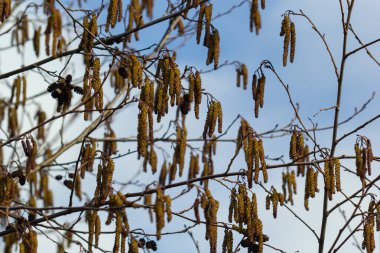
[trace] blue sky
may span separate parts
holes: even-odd
[[[312,127],[311,121],[321,126],[330,126],[333,121],[333,110],[323,111],[314,116],[321,109],[335,105],[337,82],[328,54],[321,40],[306,19],[300,16],[291,16],[292,21],[296,23],[297,41],[295,63],[282,68],[282,48],[283,38],[279,36],[282,14],[287,10],[304,11],[325,36],[334,57],[339,66],[341,56],[342,32],[340,20],[339,1],[317,0],[304,1],[288,0],[286,1],[267,1],[265,10],[261,11],[262,27],[259,37],[249,31],[249,4],[245,3],[228,14],[212,22],[219,31],[221,38],[221,51],[220,62],[229,61],[238,61],[246,64],[251,75],[263,59],[270,60],[281,78],[289,85],[292,98],[300,104],[300,114],[308,127]],[[239,114],[246,118],[257,132],[264,132],[278,124],[282,126],[287,124],[294,115],[284,88],[269,71],[265,71],[267,78],[264,108],[260,110],[260,118],[254,118],[253,103],[250,89],[245,91],[234,84],[236,79],[234,64],[202,76],[203,87],[222,102],[225,127]],[[378,114],[380,89],[378,84],[380,79],[379,67],[367,55],[364,50],[350,58],[347,63],[344,81],[340,119],[346,119],[376,92],[374,99],[363,112],[348,123],[339,128],[338,137]],[[266,211],[264,207],[265,195],[260,187],[254,186],[253,190],[258,196],[260,210],[259,214],[264,224],[264,232],[270,236],[269,244],[289,252],[315,252],[318,245],[311,232],[285,208],[280,208],[278,218],[274,220],[270,211]],[[352,18],[352,25],[364,43],[380,37],[377,25],[380,21],[380,3],[372,1],[362,2],[357,1]],[[315,199],[310,200],[311,211],[306,212],[303,207],[303,195],[304,179],[298,178],[298,193],[293,210],[307,222],[319,233],[323,196],[320,192]],[[177,62],[182,70],[188,64],[203,70],[211,69],[205,63],[207,51],[202,45],[196,45],[194,36],[187,41],[186,46],[178,50]],[[130,137],[136,135],[136,117],[137,109],[130,107],[120,112],[112,125],[118,137]],[[189,236],[184,234],[165,236],[158,244],[158,252],[194,252],[195,248]],[[135,154],[116,161],[115,177],[120,181],[130,180],[141,168],[142,161],[137,161]],[[288,156],[289,137],[264,140],[266,154],[270,157],[278,157],[282,155],[287,162]],[[167,23],[149,28],[140,33],[140,42],[131,44],[136,48],[142,48],[157,42],[166,29]],[[223,172],[232,156],[235,148],[234,144],[223,144],[218,146],[215,162],[216,173]],[[146,233],[155,233],[155,224],[149,224],[146,212],[127,209],[132,228],[143,227]],[[201,109],[203,113],[197,122],[191,112],[187,120],[188,138],[196,138],[202,135],[206,109],[204,102]],[[219,220],[227,220],[228,202],[226,190],[215,182],[211,182],[215,198],[221,201]],[[20,67],[20,59],[15,57],[12,49],[1,53],[0,64],[1,73]],[[334,212],[328,224],[327,249],[344,221],[339,212]],[[375,154],[379,150],[380,142],[378,135],[379,123],[375,122],[358,133],[368,136],[371,140]],[[29,71],[30,85],[29,94],[38,93],[45,89],[47,85],[40,76]],[[359,188],[359,178],[343,172],[343,190],[348,193]],[[281,173],[286,170],[281,168],[269,171],[270,182],[265,185],[281,190]],[[66,205],[69,192],[61,185],[51,180],[51,184],[61,197],[55,200],[55,205]],[[208,252],[208,243],[204,239],[204,226],[193,228],[194,238],[200,242],[201,253]],[[76,120],[65,132],[64,141],[68,141],[86,126],[80,120]],[[354,142],[356,137],[352,136],[340,144],[337,150],[337,155],[348,154],[352,155]],[[241,1],[214,1],[214,15],[224,12]],[[82,56],[74,56],[69,69],[77,79],[81,77]],[[317,139],[324,147],[330,148],[332,130],[316,132]],[[183,200],[175,202],[177,212],[191,205],[196,195],[192,194]],[[55,105],[47,95],[37,100],[42,103],[44,109],[51,114],[55,109]],[[175,218],[163,231],[175,231],[187,223]],[[76,158],[79,146],[62,155],[62,161]],[[166,6],[163,1],[156,1],[155,18],[161,16]],[[236,171],[245,167],[244,159],[241,153],[231,170]],[[85,181],[90,198],[95,184],[94,177],[88,176]],[[41,252],[45,252],[55,246],[50,240],[44,239],[40,246]],[[58,60],[43,66],[50,70],[56,70],[62,67],[62,63]],[[111,237],[105,236],[101,243],[104,248],[112,249],[113,241]],[[140,182],[156,180],[157,176],[148,174],[139,176]],[[354,252],[359,251],[348,241],[341,252]],[[122,153],[129,149],[133,150],[136,145],[125,143],[118,146]],[[239,127],[235,124],[225,138],[235,138]],[[354,37],[349,35],[349,50],[356,48],[358,44]],[[379,57],[380,46],[376,45],[369,48],[375,57]],[[51,128],[57,132],[62,121],[57,121]],[[129,187],[126,192],[140,191],[142,187]],[[68,216],[60,221],[74,221],[77,216]],[[333,203],[343,199],[343,195],[335,194]],[[89,9],[97,5],[99,1],[90,1]],[[24,60],[27,64],[36,60],[33,56]],[[103,136],[103,127],[93,135]],[[176,42],[169,45],[169,49],[175,48],[180,44]],[[345,161],[343,164],[354,168],[354,163]],[[179,190],[173,190],[168,193],[174,197]],[[86,230],[86,224],[81,224],[77,229]],[[111,32],[115,34],[122,31],[120,27]],[[357,232],[357,237],[360,243],[363,235]],[[346,213],[350,213],[352,206],[347,205]],[[78,252],[74,247],[67,252]],[[264,252],[275,252],[267,247]],[[353,223],[359,224],[360,217]],[[172,146],[162,146],[172,150]],[[174,114],[170,113],[166,121]],[[219,235],[223,234],[223,230],[219,230]],[[379,167],[374,165],[374,172]],[[11,78],[5,81],[13,82]],[[31,49],[30,43],[27,48]]]

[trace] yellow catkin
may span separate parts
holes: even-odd
[[[313,168],[309,166],[308,169],[306,178],[307,186],[307,192],[310,197],[313,198],[315,197],[315,179],[314,172]]]
[[[272,203],[273,213],[273,217],[276,218],[277,218],[277,211],[278,209],[279,197],[277,192],[274,188],[271,196]]]
[[[248,196],[246,196],[245,201],[245,213],[246,217],[247,217],[245,222],[247,225],[246,229],[247,231],[247,236],[250,241],[253,241],[254,237],[254,226],[251,221],[250,223],[250,219],[252,216],[252,207],[251,202]]]
[[[219,112],[218,113],[219,108],[216,101],[213,101],[209,109],[210,111],[211,109],[211,116],[210,120],[208,136],[211,138],[215,131],[216,126]]]
[[[0,22],[4,22],[11,14],[11,0],[4,0],[0,5],[1,6],[0,13]]]
[[[116,23],[118,13],[118,0],[110,0],[110,3],[108,8],[108,12],[106,24],[106,28],[105,31],[108,32],[109,32],[109,26],[111,25],[112,28],[114,28]]]
[[[21,79],[19,75],[16,79],[14,79],[12,90],[12,100],[14,96],[16,99],[15,104],[15,108],[17,109],[20,103],[21,89]]]
[[[100,77],[100,65],[101,67],[100,59],[95,57],[93,65],[93,69],[92,88],[94,89],[95,107],[100,112],[102,112],[103,108],[103,90],[102,83]]]
[[[22,79],[22,105],[24,108],[26,103],[27,97],[26,99],[27,93],[27,81],[25,76],[22,76],[21,81]]]
[[[231,224],[233,220],[233,217],[235,217],[236,213],[235,211],[237,207],[236,190],[234,187],[231,192],[230,199],[229,212],[228,216],[228,220]]]
[[[223,115],[221,103],[218,100],[217,105],[217,110],[218,126],[218,132],[221,133],[223,132]]]
[[[309,210],[309,199],[310,197],[314,198],[315,194],[315,175],[313,170],[312,167],[309,166],[307,170],[305,183],[304,202],[304,206],[307,211]]]
[[[285,15],[284,20],[284,24],[283,22],[284,28],[284,37],[283,54],[283,66],[285,67],[287,64],[288,55],[289,51],[289,45],[291,37],[290,26],[290,19],[288,15]]]
[[[76,177],[75,184],[75,193],[79,200],[81,201],[82,199],[81,181],[81,178],[79,173]]]
[[[137,136],[138,142],[138,151],[139,157],[141,156],[145,157],[147,150],[147,130],[148,132],[147,125],[147,107],[144,103],[141,108],[140,112],[138,116],[138,138]]]
[[[213,6],[214,5],[210,4],[206,6],[204,11],[205,11],[204,15],[205,19],[205,32],[204,41],[203,45],[206,46],[210,45],[212,43],[211,38],[212,40],[211,33],[211,26],[212,12]]]
[[[296,176],[295,171],[291,171],[290,178],[290,180],[294,195],[295,194],[297,194],[297,187]]]
[[[194,106],[195,116],[198,120],[199,118],[199,105],[201,104],[202,100],[202,83],[200,73],[198,70],[195,75],[195,79],[194,94]]]
[[[164,198],[165,204],[165,208],[167,216],[167,222],[169,223],[172,219],[171,203],[172,200],[171,199],[169,195],[165,195]]]
[[[167,165],[166,160],[165,160],[162,165],[161,168],[161,170],[159,178],[159,184],[163,186],[167,183],[164,182],[166,182],[167,172]]]
[[[239,219],[238,217],[239,223],[240,228],[242,224],[246,219],[245,212],[245,200],[246,190],[245,185],[241,184],[240,183],[238,190],[237,201],[238,213]]]
[[[248,70],[246,64],[241,64],[240,71],[241,75],[243,78],[243,89],[245,90],[247,89],[248,81]]]
[[[152,173],[155,174],[157,170],[157,155],[154,149],[153,148],[153,144],[151,147],[151,150],[149,154],[149,163],[151,166]]]
[[[329,158],[331,159],[326,163],[329,163],[328,168],[329,166],[329,180],[331,180],[327,183],[329,183],[329,200],[332,200],[332,195],[335,194],[336,190],[335,183],[335,171],[333,158]]]
[[[98,247],[99,242],[99,238],[101,231],[101,222],[100,217],[97,213],[96,215],[95,226],[95,247]]]
[[[119,252],[120,244],[120,240],[122,229],[122,218],[118,211],[117,213],[116,216],[116,221],[115,228],[116,226],[115,233],[115,237],[113,249],[113,253],[117,253]]]
[[[267,195],[265,201],[266,210],[270,210],[270,208],[271,196],[269,195]]]
[[[177,151],[178,155],[177,157],[179,166],[179,174],[180,178],[182,176],[184,167],[186,150],[187,138],[187,130],[185,126],[181,129],[180,130],[180,134],[181,136],[179,140],[178,141],[178,153]]]
[[[314,178],[315,192],[319,192],[318,185],[318,177],[319,173],[320,172],[316,171],[314,173]]]
[[[54,9],[53,13],[52,11],[53,19],[53,34],[52,49],[52,53],[53,57],[56,57],[57,51],[57,44],[59,36],[61,36],[62,30],[62,20],[61,15],[58,9]]]
[[[294,61],[295,54],[296,40],[296,35],[295,24],[292,22],[291,21],[290,28],[290,37],[291,35],[290,44],[290,62],[293,63]]]
[[[207,115],[205,121],[203,134],[203,138],[205,141],[207,137],[207,133],[213,133],[211,129],[212,125],[213,113],[214,107],[214,103],[212,102],[208,108]],[[215,129],[215,124],[214,127]]]
[[[268,179],[267,166],[266,164],[264,151],[263,142],[260,138],[258,142],[259,148],[259,153],[261,165],[261,169],[263,174],[264,183],[267,183]]]
[[[259,181],[260,163],[260,151],[259,142],[257,138],[254,138],[253,140],[253,144],[254,164],[255,168],[254,177],[254,181],[257,185]]]
[[[139,245],[137,240],[136,239],[132,239],[130,243],[129,244],[129,249],[128,253],[139,253]]]
[[[257,76],[258,75],[254,74],[252,80],[252,97],[254,101],[256,100],[257,86]]]
[[[39,26],[34,32],[33,41],[33,45],[34,51],[37,57],[39,57],[40,53],[40,45],[41,31],[41,27]]]
[[[222,253],[227,253],[227,251],[228,253],[227,248],[229,237],[229,231],[230,230],[226,229],[224,231],[224,236],[222,246]]]
[[[259,11],[259,7],[258,0],[253,0],[251,5],[250,12],[250,31],[253,32],[253,28],[255,25],[255,29],[256,35],[258,35],[261,28],[261,17]]]
[[[213,54],[214,64],[214,70],[217,70],[218,68],[219,63],[220,49],[220,38],[219,31],[216,29],[214,29],[212,37],[214,38],[212,39],[213,45],[213,50],[214,56]]]
[[[291,136],[289,152],[289,158],[293,160],[291,161],[294,161],[298,159],[297,144],[297,135],[296,131],[293,131]]]
[[[156,198],[154,210],[156,215],[156,227],[157,231],[156,232],[157,240],[160,240],[161,236],[161,231],[164,226],[165,226],[164,211],[164,197],[162,189],[161,189],[160,185],[157,185],[156,194]]]
[[[16,108],[12,107],[11,106],[8,110],[8,127],[9,137],[14,137],[18,132],[18,125],[17,112]]]
[[[152,204],[152,194],[145,194],[144,197],[144,205],[149,206]],[[152,209],[148,208],[149,218],[150,216],[150,221],[153,222],[153,213]]]
[[[260,108],[263,108],[264,102],[264,97],[265,87],[266,79],[265,75],[263,75],[259,78],[258,83],[258,88],[257,93],[258,99],[257,99],[259,102]]]
[[[200,42],[200,41],[203,25],[203,18],[205,14],[205,6],[206,5],[202,4],[199,12],[197,24],[196,41],[198,45]]]
[[[334,161],[334,165],[335,169],[334,167],[335,177],[335,183],[336,189],[339,193],[341,191],[341,187],[340,172],[340,160],[337,158],[335,158]]]
[[[91,252],[92,252],[93,241],[94,237],[95,230],[96,214],[96,213],[91,211],[89,212],[88,225],[88,229],[89,233],[88,234],[88,251]]]
[[[40,124],[43,124],[45,122],[46,118],[46,113],[42,111],[38,111],[36,116],[37,118],[37,124],[42,126],[38,126],[37,139],[41,140],[45,140],[45,130],[43,125]]]

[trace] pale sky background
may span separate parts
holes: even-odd
[[[332,125],[334,110],[324,111],[313,117],[320,109],[334,106],[337,84],[331,62],[321,40],[304,17],[291,15],[292,21],[296,23],[297,41],[295,63],[282,68],[282,50],[283,38],[279,36],[282,14],[287,10],[298,12],[301,8],[324,35],[339,66],[341,54],[342,34],[339,1],[323,0],[298,1],[294,0],[278,1],[267,0],[266,9],[261,11],[262,27],[259,37],[249,31],[249,6],[248,2],[212,23],[219,30],[221,38],[221,51],[220,62],[236,60],[246,64],[251,76],[262,60],[270,60],[280,76],[289,87],[293,99],[300,104],[300,114],[308,127],[312,127],[311,121],[322,127]],[[260,110],[260,118],[254,118],[253,104],[250,88],[245,91],[236,87],[235,67],[231,65],[202,76],[203,87],[222,102],[225,128],[240,113],[258,133],[271,129],[277,124],[286,125],[294,115],[283,87],[269,71],[265,71],[267,79],[264,108]],[[353,114],[355,108],[359,108],[376,92],[374,99],[360,115],[339,128],[338,136],[341,136],[379,113],[380,75],[379,67],[367,55],[364,50],[347,60],[340,119],[344,120]],[[316,252],[318,247],[317,240],[309,230],[286,209],[279,207],[278,219],[273,219],[272,211],[265,211],[265,192],[255,185],[252,190],[258,195],[259,215],[264,225],[264,233],[270,236],[269,244],[288,252]],[[378,26],[380,22],[380,1],[357,1],[352,18],[352,26],[365,43],[380,37]],[[304,178],[297,178],[298,192],[293,210],[309,224],[319,235],[323,195],[322,190],[315,198],[310,200],[310,212],[305,211],[303,205]],[[187,45],[177,51],[177,62],[182,70],[187,64],[204,70],[211,69],[205,63],[207,52],[205,47],[195,44],[195,35],[188,38]],[[118,137],[136,136],[136,107],[129,107],[119,112],[112,125]],[[195,252],[194,244],[187,234],[164,236],[158,243],[158,252]],[[19,67],[22,63],[29,64],[36,61],[31,43],[27,43],[26,51],[32,53],[22,60],[13,50],[2,51],[0,57],[0,73],[4,73]],[[124,182],[130,180],[141,168],[142,162],[133,154],[123,159],[116,160],[115,179]],[[266,155],[273,157],[283,156],[288,161],[289,136],[282,138],[264,139]],[[140,43],[131,43],[134,48],[143,48],[157,42],[165,30],[168,22],[140,31]],[[155,233],[155,224],[149,224],[147,211],[127,209],[131,229],[142,228],[148,233]],[[235,144],[219,144],[214,158],[216,173],[224,172],[235,150]],[[220,203],[218,220],[227,221],[229,199],[227,191],[217,183],[210,182],[213,195]],[[206,109],[204,99],[201,118],[197,121],[191,112],[187,120],[188,138],[196,138],[202,135]],[[345,222],[337,210],[330,218],[327,226],[326,251],[328,250],[339,229]],[[38,74],[28,71],[28,96],[36,94],[46,89],[47,85]],[[380,150],[380,140],[378,136],[379,122],[375,122],[357,133],[370,137],[375,155]],[[55,206],[68,205],[69,191],[51,177],[50,184],[55,192]],[[358,189],[360,180],[351,174],[342,172],[343,190],[348,194]],[[64,142],[69,141],[87,125],[81,117],[64,132]],[[82,79],[82,55],[73,56],[68,70],[76,78]],[[192,230],[202,252],[209,252],[208,242],[204,240],[204,226],[198,226]],[[242,1],[214,0],[214,15],[224,12]],[[339,144],[336,155],[353,154],[355,135]],[[272,185],[281,192],[281,174],[286,168],[269,171],[269,189]],[[187,197],[173,203],[173,210],[178,211],[191,206],[195,197],[195,191]],[[321,145],[330,148],[332,130],[316,132],[316,138]],[[46,95],[39,98],[44,110],[50,115],[55,111],[55,101]],[[191,224],[174,217],[171,223],[164,228],[163,232],[170,232]],[[39,252],[49,252],[56,247],[53,241],[40,237]],[[91,199],[95,185],[95,177],[87,175],[83,186]],[[71,161],[77,158],[78,145],[62,156],[58,161]],[[112,252],[113,236],[101,236],[101,246]],[[49,70],[59,72],[64,62],[58,60],[42,66]],[[155,18],[161,16],[165,8],[165,1],[155,0]],[[232,167],[233,172],[246,167],[242,152]],[[139,183],[151,182],[159,176],[148,173],[139,177]],[[359,252],[351,240],[346,243],[340,252]],[[120,154],[135,149],[135,145],[128,143],[119,143]],[[239,123],[231,128],[226,138],[236,138]],[[349,50],[359,47],[354,37],[349,35]],[[75,221],[77,214],[59,218],[58,222]],[[52,137],[57,134],[62,121],[58,120],[52,127]],[[369,47],[375,57],[380,57],[380,45]],[[122,192],[142,191],[142,187],[130,186]],[[336,194],[329,206],[343,199],[342,195]],[[180,40],[167,47],[173,50],[184,41]],[[379,165],[373,162],[373,175],[378,175]],[[9,44],[8,39],[3,36],[0,48]],[[379,252],[379,234],[375,232],[377,247],[374,252]],[[83,223],[75,227],[79,230],[87,230],[87,225]],[[0,81],[2,85],[13,82],[13,77]],[[182,189],[166,191],[173,197]],[[89,1],[90,7],[98,6],[101,1]],[[91,136],[103,136],[102,127]],[[345,161],[341,163],[354,169],[354,163]],[[344,209],[349,216],[352,205],[347,204]],[[355,236],[361,245],[362,235],[359,231]],[[123,31],[121,26],[111,32],[115,34]],[[78,248],[74,246],[66,252],[78,252]],[[361,221],[359,216],[351,225],[355,226]],[[102,229],[109,231],[114,228],[103,225]],[[221,228],[218,232],[221,241],[224,232]],[[174,147],[164,146],[171,154]],[[50,233],[51,238],[57,239],[57,233]],[[235,245],[242,237],[235,235]],[[275,252],[266,246],[264,252]],[[58,171],[54,173],[66,176],[64,172]],[[75,200],[74,205],[83,205],[79,201]],[[187,215],[192,218],[194,213],[190,211]],[[60,144],[56,142],[52,148],[57,148]],[[196,147],[202,147],[202,143],[196,143]],[[367,210],[367,204],[363,204],[363,210]],[[159,168],[163,161],[160,155]],[[323,185],[320,177],[320,190]],[[0,139],[5,137],[0,132]],[[186,158],[186,168],[189,162]],[[268,161],[270,165],[276,162]],[[102,215],[103,223],[106,217]],[[0,249],[3,243],[0,239]],[[50,78],[49,82],[56,81]]]

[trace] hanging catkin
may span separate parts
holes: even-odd
[[[290,19],[288,15],[285,15],[283,20],[282,23],[281,29],[280,36],[284,36],[283,51],[283,66],[285,67],[287,64],[288,55],[289,51],[289,46],[291,38],[291,23]],[[294,41],[295,43],[295,40]]]
[[[154,209],[156,216],[156,223],[157,233],[156,231],[157,240],[160,240],[161,236],[161,231],[164,226],[165,226],[164,211],[164,195],[160,185],[157,185],[156,194],[156,199]]]
[[[296,35],[295,24],[292,22],[291,21],[290,28],[290,34],[291,38],[290,45],[290,62],[293,63],[294,61],[295,54],[296,40]]]
[[[11,14],[11,0],[4,0],[0,2],[0,22],[5,22],[5,21]]]
[[[253,27],[255,27],[256,36],[257,35],[258,35],[261,28],[261,16],[260,16],[258,0],[252,0],[250,11],[250,31],[253,32]]]

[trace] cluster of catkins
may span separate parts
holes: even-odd
[[[136,87],[141,88],[143,82],[143,67],[136,55],[132,53],[121,59],[121,65],[118,70],[118,74],[124,79],[128,79],[130,85],[131,84],[135,89]]]
[[[245,184],[239,184],[238,191],[234,187],[231,192],[229,209],[228,220],[231,224],[233,221],[239,225],[233,225],[233,229],[242,234],[246,237],[245,245],[249,248],[258,247],[258,252],[263,253],[263,243],[268,239],[263,233],[263,226],[262,222],[258,216],[258,210],[256,194],[252,192],[252,197],[250,198]],[[247,226],[244,228],[243,226]]]
[[[380,231],[380,202],[375,203],[377,202],[373,200],[369,203],[368,210],[366,218],[363,214],[363,234],[362,249],[367,251],[365,252],[369,253],[373,253],[375,248],[375,238],[374,234],[375,222],[376,219],[376,231]]]
[[[202,194],[200,202],[200,206],[201,206],[204,212],[204,216],[206,224],[206,230],[205,239],[209,241],[210,249],[210,253],[216,253],[217,251],[217,214],[219,207],[219,202],[213,198],[213,197],[210,191],[206,189],[205,193]]]
[[[318,176],[319,172],[314,170],[311,166],[308,166],[307,169],[305,183],[304,202],[304,206],[306,210],[309,210],[309,198],[314,198],[316,192],[319,192],[318,185]]]
[[[159,82],[156,93],[156,99],[157,103],[156,106],[156,110],[158,115],[157,120],[159,123],[160,116],[164,116],[167,112],[169,99],[170,98],[170,106],[180,105],[181,101],[181,74],[177,64],[176,64],[174,59],[169,54],[165,54],[163,58],[159,59],[156,71],[156,77],[160,78],[163,82]]]
[[[248,187],[252,189],[252,184],[253,180],[256,184],[259,182],[259,175],[260,169],[263,173],[263,177],[265,184],[268,180],[267,167],[265,159],[265,155],[263,145],[263,141],[257,137],[254,131],[247,121],[242,118],[241,121],[241,125],[239,129],[237,138],[236,143],[236,153],[238,153],[242,147],[243,148],[245,156],[247,167],[247,175]]]
[[[258,35],[261,28],[261,18],[259,10],[259,5],[258,0],[252,0],[250,11],[250,31],[253,32],[253,28],[255,27],[255,31],[257,35]],[[265,0],[261,0],[261,9],[265,9]]]
[[[354,148],[356,157],[356,175],[360,177],[362,184],[362,186],[363,190],[366,185],[366,174],[371,175],[371,163],[373,160],[373,155],[371,143],[369,139],[363,136],[360,136],[355,144]]]
[[[12,200],[14,200],[15,196],[19,194],[17,185],[13,179],[10,173],[7,172],[4,167],[0,166],[0,205],[3,206],[8,206],[11,204]],[[0,218],[4,218],[3,214],[0,214]]]
[[[246,64],[240,64],[238,68],[236,68],[236,83],[237,87],[240,87],[241,85],[241,78],[243,82],[243,86],[244,90],[247,89],[248,81],[248,70]]]
[[[324,167],[325,187],[328,193],[329,200],[332,200],[332,195],[336,193],[336,191],[341,191],[340,170],[340,162],[338,158],[329,158],[329,159],[325,161]]]
[[[276,218],[277,218],[278,204],[280,203],[281,206],[283,206],[285,202],[285,195],[281,193],[277,192],[277,190],[273,188],[271,193],[266,196],[266,210],[270,210],[270,203],[272,202],[273,217]]]
[[[94,59],[91,59],[89,63],[86,67],[85,73],[83,79],[83,89],[82,104],[83,102],[85,107],[84,118],[85,121],[91,119],[91,113],[94,107],[101,113],[103,109],[103,95],[104,95],[102,82],[100,76],[100,61],[99,57]],[[93,89],[93,94],[91,93]]]
[[[295,25],[290,19],[289,15],[284,15],[284,18],[282,22],[280,36],[284,36],[283,53],[283,64],[284,68],[287,64],[289,51],[289,44],[290,46],[290,62],[293,63],[295,55],[296,37]]]
[[[82,38],[79,47],[83,48],[84,60],[86,66],[89,64],[92,56],[92,50],[94,46],[94,41],[96,36],[98,36],[97,16],[94,12],[91,16],[92,17],[86,16],[83,20],[83,29],[84,27]]]
[[[143,11],[145,10],[148,17],[151,18],[153,17],[153,8],[154,0],[142,0],[141,3],[137,0],[132,0],[127,9],[129,15],[127,27],[126,31],[131,31],[134,27],[140,27],[144,25],[143,16]],[[108,7],[108,13],[106,21],[106,27],[104,31],[109,32],[110,27],[115,28],[117,22],[121,22],[123,19],[123,11],[122,0],[110,0],[110,3]],[[136,41],[140,40],[139,39],[138,29],[134,33]],[[131,34],[127,34],[126,41],[131,42]]]
[[[112,181],[115,164],[113,160],[108,158],[109,159],[103,158],[102,163],[98,165],[97,178],[97,183],[94,195],[95,199],[95,203],[99,204],[104,202],[112,191]]]
[[[17,22],[17,25],[15,30],[13,30],[12,34],[12,38],[11,45],[16,45],[17,47],[18,53],[20,53],[20,45],[24,46],[26,41],[29,39],[29,30],[28,23],[29,23],[27,15],[24,15],[21,20]]]
[[[213,62],[214,62],[214,69],[216,70],[219,64],[220,46],[219,47],[220,41],[220,37],[219,33],[217,29],[211,25],[212,13],[213,5],[211,4],[206,5],[202,2],[200,9],[198,18],[196,38],[197,44],[200,44],[200,42],[203,26],[203,22],[205,22],[205,34],[204,38],[203,45],[208,48],[208,52],[206,62],[207,66]]]
[[[233,234],[232,230],[226,229],[224,231],[224,237],[222,245],[222,253],[233,253]]]
[[[296,176],[294,171],[289,172],[288,170],[285,174],[283,171],[282,176],[282,187],[284,198],[285,200],[290,202],[292,206],[294,204],[293,195],[293,194],[297,194],[297,189]]]
[[[104,134],[104,138],[106,139],[103,143],[103,151],[106,155],[110,156],[117,153],[117,141],[109,140],[107,140],[107,138],[114,139],[116,138],[116,135],[113,129],[109,126],[108,125],[107,130]]]
[[[22,234],[22,241],[20,245],[19,246],[19,253],[37,253],[38,244],[37,237],[37,232],[33,231],[35,230],[30,229],[28,232]]]
[[[253,75],[252,86],[252,95],[255,102],[255,106],[254,110],[255,114],[255,117],[258,118],[259,114],[259,108],[263,108],[264,102],[264,95],[266,78],[262,71],[260,71],[260,74],[258,79],[256,74]]]
[[[12,87],[11,97],[10,99],[10,103],[13,103],[13,99],[15,99],[14,104],[15,109],[17,110],[17,109],[20,104],[24,107],[26,102],[27,88],[27,84],[26,77],[24,76],[20,77],[19,75],[18,77],[14,79]]]
[[[62,18],[60,13],[58,9],[54,8],[53,8],[49,11],[50,15],[47,21],[47,26],[44,33],[45,35],[45,47],[46,55],[50,55],[51,53],[54,58],[57,54],[58,47],[59,43],[61,48],[62,46]],[[51,35],[52,33],[52,45],[50,50],[50,45]]]
[[[223,116],[221,104],[219,101],[212,101],[209,106],[205,123],[203,134],[203,139],[206,139],[208,134],[208,137],[212,137],[214,133],[216,128],[216,124],[218,124],[218,133],[222,133],[222,128]]]
[[[123,13],[122,0],[110,0],[110,2],[108,8],[108,13],[106,22],[106,26],[105,31],[108,32],[109,32],[109,30],[110,24],[112,28],[114,28],[117,22],[121,22],[123,17]],[[135,2],[137,1],[132,1]]]
[[[185,100],[186,106],[185,105],[183,106],[187,109],[185,110],[180,110],[185,112],[190,110],[189,107],[191,106],[187,105],[194,101],[194,108],[195,116],[198,120],[199,118],[199,107],[202,101],[202,84],[201,77],[199,71],[196,71],[195,75],[191,70],[188,76],[189,84],[189,91],[187,99]]]
[[[165,213],[166,215],[168,224],[170,222],[172,218],[171,205],[171,199],[169,195],[164,195],[164,191],[160,185],[161,184],[157,184],[156,193],[156,199],[154,205],[154,209],[156,220],[156,234],[157,240],[160,240],[161,236],[161,232],[163,228],[165,225]]]
[[[81,160],[80,173],[81,178],[84,179],[85,177],[85,171],[93,172],[93,166],[96,153],[96,143],[93,139],[90,143],[86,143],[82,151],[82,156]]]
[[[154,93],[154,84],[147,76],[141,89],[139,104],[140,113],[138,114],[137,143],[137,148],[139,157],[141,156],[147,158],[149,157],[154,158],[154,153],[155,153],[153,144],[154,140],[153,129],[153,115],[155,98]],[[148,144],[147,141],[148,139],[152,151],[148,154],[147,148]],[[152,160],[151,159],[151,164],[154,164]]]
[[[190,180],[196,178],[200,171],[199,160],[199,154],[195,155],[192,153],[191,152],[190,158],[190,162],[188,176],[188,180]]]

